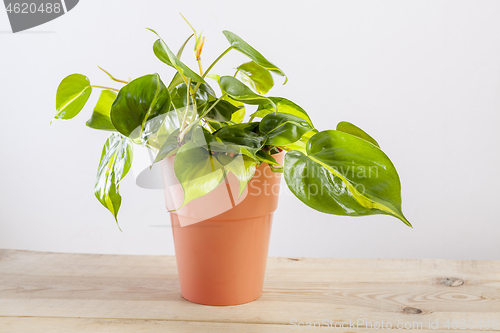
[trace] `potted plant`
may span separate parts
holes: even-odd
[[[230,45],[204,70],[200,59],[205,39],[193,29],[193,33],[175,54],[158,34],[152,50],[161,62],[173,68],[174,74],[169,84],[165,84],[158,74],[149,74],[130,81],[120,80],[107,73],[112,80],[125,85],[119,89],[92,85],[86,76],[79,74],[68,75],[58,86],[56,99],[57,119],[71,119],[82,110],[94,88],[103,89],[87,125],[93,129],[112,131],[103,148],[95,185],[95,196],[112,214],[116,221],[121,202],[118,186],[131,168],[134,143],[154,151],[154,163],[160,162],[164,180],[166,204],[171,216],[182,296],[193,302],[212,305],[231,305],[249,302],[261,296],[273,212],[277,207],[277,193],[282,173],[291,192],[305,204],[323,213],[352,216],[383,214],[394,216],[411,227],[401,210],[400,181],[394,165],[372,137],[351,123],[341,121],[334,130],[317,130],[306,111],[289,99],[269,96],[268,92],[274,85],[272,73],[286,78],[285,73],[237,35],[228,31],[223,32]],[[212,72],[213,66],[232,50],[239,51],[248,57],[250,61],[238,66],[234,74],[219,76]],[[194,56],[199,68],[195,71],[180,60],[185,47],[194,36]],[[257,107],[244,122],[246,109],[250,106]],[[221,91],[218,95],[213,87]]]

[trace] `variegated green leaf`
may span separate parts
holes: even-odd
[[[318,211],[338,215],[358,216],[380,214],[391,215],[403,221],[406,225],[412,226],[404,216],[401,207],[401,187],[398,174],[391,161],[379,148],[364,140],[349,134],[334,130],[328,130],[316,134],[307,142],[306,153],[291,151],[285,155],[285,179],[290,190],[303,202]]]
[[[105,207],[112,213],[116,221],[118,212],[121,204],[121,197],[119,193],[119,183],[126,175],[130,169],[133,157],[133,149],[131,140],[118,133],[113,133],[107,140],[103,148],[95,182],[94,191],[95,196],[101,203]]]
[[[92,90],[90,82],[86,76],[79,74],[72,74],[62,80],[58,87],[56,95],[56,106],[57,112],[54,119],[70,119],[76,116],[82,109],[86,103],[90,95]]]
[[[220,81],[221,89],[230,97],[235,100],[246,104],[255,105],[261,105],[270,104],[275,107],[274,103],[268,98],[255,93],[248,87],[240,81],[231,76],[221,76]]]
[[[243,64],[237,67],[237,69],[243,81],[247,83],[255,90],[260,94],[265,95],[274,86],[274,81],[272,76],[269,71],[263,67],[252,61]]]
[[[267,145],[283,146],[297,141],[307,132],[313,130],[313,128],[306,120],[290,114],[280,113],[270,113],[263,118],[259,125],[259,131],[268,136]]]

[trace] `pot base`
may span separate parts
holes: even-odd
[[[218,220],[214,218],[190,225],[181,228],[177,214],[171,213],[171,219],[181,291],[183,297],[192,302],[205,305],[225,306],[243,304],[253,301],[260,297],[262,293],[273,214],[255,218],[235,220]]]

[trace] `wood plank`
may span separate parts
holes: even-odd
[[[0,317],[40,317],[32,320],[48,320],[52,317],[65,318],[80,318],[110,320],[142,320],[211,323],[215,325],[268,325],[289,330],[291,320],[306,322],[329,320],[339,323],[360,320],[371,322],[423,322],[424,329],[429,321],[439,320],[440,328],[449,320],[500,320],[500,261],[409,260],[393,259],[359,259],[269,258],[263,297],[255,302],[234,307],[213,307],[197,305],[184,300],[180,295],[174,256],[138,256],[71,254],[0,250]],[[500,329],[482,327],[482,330],[500,331]],[[16,320],[3,318],[0,322],[7,323]]]
[[[157,333],[177,333],[181,332],[192,333],[207,332],[205,333],[235,332],[252,333],[259,332],[274,333],[289,332],[291,328],[280,325],[235,324],[176,321],[148,320],[106,319],[64,318],[41,318],[33,317],[29,318],[9,317],[0,317],[0,332],[5,333],[92,333],[136,333],[140,332]]]
[[[149,320],[107,319],[63,318],[45,318],[31,317],[27,318],[11,317],[0,317],[0,332],[5,333],[106,333],[136,333],[140,332],[157,333],[176,333],[180,332],[193,333],[205,332],[206,333],[234,332],[239,333],[253,333],[257,332],[274,333],[290,332],[293,326],[276,325],[264,324],[266,325],[252,324],[246,324],[197,322],[175,321]],[[438,333],[451,332],[448,330],[433,330],[423,329],[418,332],[425,333]],[[346,329],[335,329],[335,332],[343,333],[352,332],[352,330]],[[356,332],[367,333],[372,330],[367,329],[356,329]],[[381,333],[388,333],[394,331],[389,329],[376,330]],[[481,331],[475,330],[467,330],[468,333],[478,333]],[[296,331],[301,331],[301,329],[296,329]],[[320,329],[317,325],[316,329]]]

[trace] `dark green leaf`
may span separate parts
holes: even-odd
[[[277,145],[275,146],[286,145],[298,141],[305,133],[313,129],[311,125],[306,120],[290,114],[280,113],[270,113],[264,117],[260,123],[259,128],[260,132],[267,134],[268,138],[267,145]]]
[[[254,149],[258,150],[262,148],[267,138],[266,136],[262,136],[249,130],[253,124],[252,123],[248,124],[241,124],[223,127],[221,129],[214,133],[214,135],[226,143],[232,143],[237,145],[244,146]],[[239,125],[247,125],[246,128]]]
[[[58,87],[56,95],[56,106],[57,112],[55,116],[56,119],[70,119],[77,115],[82,109],[86,103],[90,95],[92,90],[90,82],[86,76],[79,74],[72,74],[62,80]]]
[[[110,113],[111,107],[116,98],[117,94],[110,90],[103,90],[94,109],[91,117],[86,123],[87,126],[96,129],[101,130],[116,131],[116,130],[111,121],[110,117]]]
[[[267,138],[267,136],[251,132],[258,128],[258,122],[246,123],[225,126],[221,128],[214,133],[214,136],[224,143],[212,144],[211,148],[213,151],[229,153],[242,154],[257,160],[256,154],[263,146]]]
[[[353,135],[365,140],[373,144],[378,147],[380,147],[376,140],[374,139],[368,134],[358,127],[351,123],[344,121],[338,124],[336,129],[339,131]]]
[[[220,84],[223,91],[229,95],[234,100],[242,102],[246,104],[257,105],[270,104],[274,106],[274,103],[268,98],[264,96],[259,95],[254,92],[248,87],[238,80],[231,76],[222,76],[220,79]]]
[[[165,86],[157,73],[143,76],[132,81],[121,89],[116,99],[111,108],[110,117],[112,123],[117,130],[124,135],[133,139],[147,137],[159,129],[164,118],[162,116],[170,109],[170,96]]]
[[[207,107],[212,109],[206,114],[205,117],[212,120],[224,122],[227,122],[231,120],[234,113],[240,110],[240,107],[237,107],[225,100],[221,100],[215,104],[217,102],[210,102]]]
[[[240,109],[232,114],[231,121],[237,123],[242,123],[244,119],[245,113],[244,103],[237,101],[226,95],[223,99],[229,102],[233,105],[240,108]],[[223,92],[224,91],[221,85],[220,84],[220,76],[215,74],[209,74],[206,76],[216,81],[219,85],[219,86]]]
[[[279,75],[286,77],[285,73],[275,65],[266,59],[265,57],[237,35],[229,31],[225,30],[223,33],[233,48],[239,51],[247,56],[256,63],[264,68],[273,72]],[[286,84],[286,78],[285,81]]]
[[[256,63],[252,61],[251,62],[245,63],[239,66],[237,69],[241,75],[243,81],[248,83],[255,90],[260,94],[265,94],[274,86],[274,81],[272,76],[269,71]]]
[[[196,93],[195,98],[198,110],[198,114],[199,113],[203,112],[209,101],[215,99],[215,93],[211,87],[207,84],[202,83]],[[187,90],[187,86],[184,82],[172,90],[171,94],[172,98],[172,103],[176,109],[181,109],[187,106],[187,100],[190,95]],[[192,84],[192,88],[195,89],[195,84]],[[192,102],[190,99],[190,105]]]
[[[380,149],[364,140],[343,132],[332,130],[320,132],[307,141],[306,154],[298,151],[289,151],[285,157],[285,179],[291,191],[302,201],[309,206],[322,212],[339,215],[358,216],[380,214],[391,215],[399,219],[409,226],[411,225],[404,216],[401,209],[401,187],[399,177],[391,161]]]
[[[96,197],[101,203],[105,207],[112,213],[116,221],[119,208],[121,204],[121,197],[119,193],[119,183],[126,175],[130,169],[133,157],[133,148],[131,140],[117,133],[113,133],[107,140],[103,148],[96,178],[94,193]]]
[[[269,152],[261,150],[259,151],[258,151],[256,155],[259,161],[262,162],[267,163],[270,165],[280,166],[282,165],[278,163],[273,156],[269,154]]]

